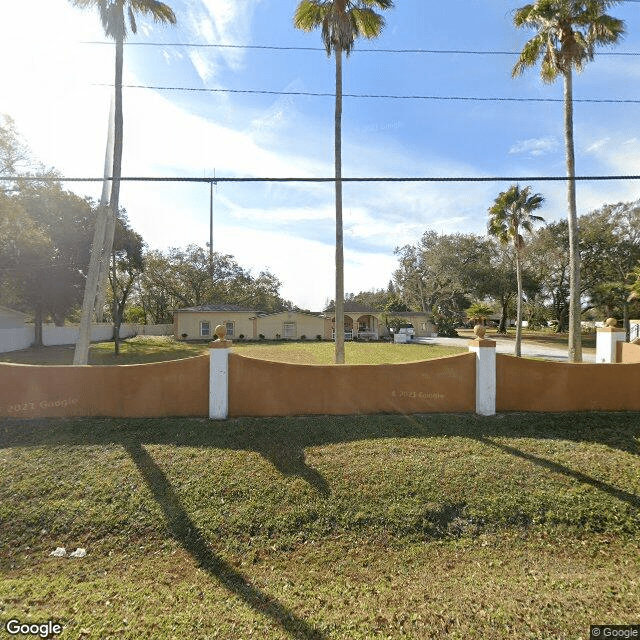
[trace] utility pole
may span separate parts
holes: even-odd
[[[209,266],[211,274],[213,273],[213,188],[215,184],[217,187],[217,182],[215,179],[215,168],[214,170],[214,179],[210,181],[210,227],[209,250]]]

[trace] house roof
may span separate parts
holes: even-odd
[[[311,312],[303,311],[289,311],[285,310],[285,311],[274,312],[270,313],[259,313],[258,316],[259,318],[281,315],[287,314],[288,315],[301,315],[313,317],[317,318],[321,318],[324,316],[320,313]]]
[[[431,315],[422,311],[404,311],[400,312],[394,311],[390,311],[389,314],[398,317],[404,317],[427,316]]]
[[[0,315],[7,316],[17,317],[22,318],[26,318],[29,316],[24,313],[4,306],[0,305]]]
[[[251,308],[239,305],[221,303],[223,304],[216,304],[202,305],[193,307],[177,309],[175,312],[247,312],[257,314],[263,313],[261,311]]]
[[[358,313],[377,314],[382,312],[380,311],[368,306],[349,301],[345,301],[344,307],[344,311],[348,313]],[[335,304],[327,308],[324,312],[335,312]]]

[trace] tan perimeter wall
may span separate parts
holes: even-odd
[[[373,414],[384,413],[475,412],[475,377],[476,355],[472,353],[413,363],[380,365],[300,365],[279,363],[249,358],[233,353],[229,354],[229,416],[267,416]]]
[[[94,416],[127,417],[209,416],[209,356],[204,355],[191,358],[151,364],[112,366],[41,366],[0,363],[0,417],[16,417],[20,418]]]
[[[600,410],[615,411],[629,410],[640,411],[640,364],[574,364],[532,360],[499,354],[496,358],[497,383],[496,411],[507,411],[557,412]]]
[[[618,361],[622,363],[640,363],[640,345],[631,343],[619,342],[617,346],[620,350]]]

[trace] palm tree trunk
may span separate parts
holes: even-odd
[[[522,270],[519,250],[516,247],[516,265],[517,287],[517,308],[516,327],[515,350],[515,357],[521,357],[522,324]]]
[[[343,242],[342,195],[341,139],[342,113],[342,49],[338,44],[335,49],[336,73],[335,120],[335,192],[336,214],[336,288],[335,311],[335,364],[341,364],[345,363],[344,340],[344,265]]]
[[[566,148],[567,193],[570,260],[570,296],[568,361],[573,362],[582,362],[581,334],[580,267],[579,242],[579,235],[577,215],[575,180],[575,161],[573,131],[573,121],[572,70],[570,69],[564,73],[564,121]]]

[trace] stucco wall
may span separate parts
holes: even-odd
[[[310,340],[316,339],[317,335],[324,335],[324,318],[292,312],[288,312],[259,317],[257,320],[257,330],[258,334],[262,334],[268,339],[275,339],[277,334],[284,338],[284,323],[294,323],[294,327],[295,333],[292,339],[300,339],[303,334]]]
[[[277,363],[244,357],[232,352],[229,358],[229,416],[284,416],[314,414],[346,415],[353,414],[445,412],[473,412],[475,408],[475,368],[476,356],[472,353],[414,363],[379,365],[300,365]]]
[[[209,381],[209,361],[208,354],[192,358],[151,364],[114,366],[41,366],[0,363],[0,416],[24,418],[41,417],[105,416],[120,417],[208,416]]]
[[[210,322],[211,338],[217,325],[221,325],[225,326],[227,322],[234,322],[234,336],[228,336],[232,339],[238,339],[239,335],[244,335],[246,339],[253,339],[253,322],[250,318],[256,314],[250,312],[174,312],[175,335],[176,339],[182,339],[182,334],[187,334],[187,340],[208,339],[200,335],[200,321],[206,321]]]
[[[619,343],[620,353],[620,357],[619,361],[622,363],[640,363],[640,344],[623,343]]]
[[[497,388],[496,411],[519,411],[552,412],[602,410],[640,410],[640,364],[575,364],[533,360],[498,354],[496,358],[496,380]]]

